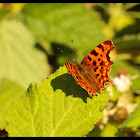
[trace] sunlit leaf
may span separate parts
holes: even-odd
[[[23,87],[16,83],[5,78],[3,78],[0,82],[0,128],[1,130],[5,128],[6,124],[6,120],[5,118],[6,112],[8,109],[9,106],[10,108],[11,103],[17,99],[22,95],[23,95],[24,91],[23,89],[24,89]]]
[[[81,88],[68,73],[65,66],[60,68],[56,72],[49,77],[49,79],[43,80],[41,85],[34,83],[31,84],[25,94],[18,100],[13,103],[7,113],[7,124],[6,131],[8,131],[10,137],[11,136],[51,136],[59,137],[68,136],[85,136],[90,131],[94,128],[94,124],[102,118],[103,114],[103,109],[106,105],[109,98],[109,94],[105,89],[102,93],[97,96],[95,96],[91,99],[85,90]]]
[[[26,88],[32,82],[38,82],[42,79],[45,79],[49,73],[48,63],[47,63],[46,59],[45,54],[35,47],[35,40],[34,38],[30,32],[27,27],[20,22],[15,20],[6,20],[0,23],[0,62],[1,66],[0,73],[0,78],[5,77],[7,77],[12,80],[18,82]]]

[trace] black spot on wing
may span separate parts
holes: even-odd
[[[103,62],[101,62],[100,65],[103,65]]]
[[[97,66],[94,70],[95,73],[98,68]]]
[[[96,65],[96,62],[93,62],[93,65]]]
[[[100,74],[96,74],[96,79],[99,75]]]
[[[96,56],[99,54],[94,50],[90,52],[92,53],[91,54],[95,55]]]
[[[100,44],[96,47],[100,48],[104,47]]]
[[[82,78],[80,77],[78,78],[82,80]]]
[[[102,49],[103,53],[104,52],[104,48],[101,44],[97,46],[98,48]]]
[[[92,60],[90,56],[88,56],[89,61],[91,61]]]

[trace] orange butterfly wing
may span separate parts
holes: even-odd
[[[67,66],[68,73],[71,73],[75,79],[77,83],[78,84],[82,85],[80,86],[87,90],[91,98],[93,94],[94,96],[96,92],[101,92],[101,89],[105,88],[104,85],[106,83],[111,82],[113,81],[109,79],[108,75],[111,69],[111,65],[114,63],[110,61],[110,59],[109,54],[111,50],[113,50],[115,47],[112,42],[107,40],[108,41],[105,41],[100,44],[89,53],[83,60],[80,64],[74,60],[74,62],[76,63],[72,64],[68,62],[65,62],[66,68]],[[80,71],[81,68],[84,72],[82,74]]]
[[[96,74],[96,78],[98,82],[98,84],[95,83],[97,87],[101,90],[103,87],[104,89],[104,84],[107,83],[111,82],[112,84],[112,80],[109,79],[108,75],[111,69],[111,65],[114,63],[110,61],[110,59],[109,54],[111,50],[115,49],[115,47],[112,42],[113,41],[106,40],[108,41],[105,41],[100,44],[96,47],[85,57],[81,63],[84,67],[90,69],[95,76]]]
[[[92,96],[93,91],[95,94],[96,92],[94,89],[92,90],[89,89],[87,85],[84,81],[83,79],[78,72],[74,65],[68,62],[65,62],[65,65],[67,69],[69,74],[73,74],[72,75],[76,81],[76,83],[81,85],[81,87],[87,90],[90,96],[91,98]]]

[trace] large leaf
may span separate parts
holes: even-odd
[[[23,95],[24,92],[23,87],[16,83],[7,79],[3,78],[0,82],[0,128],[1,130],[5,128],[6,124],[6,121],[5,116],[6,112],[8,109],[9,106],[10,108],[10,104],[17,99],[22,95]]]
[[[39,82],[40,80],[45,78],[48,74],[48,63],[46,63],[46,59],[45,54],[39,50],[36,49],[34,45],[35,45],[35,40],[31,33],[29,31],[26,26],[24,26],[21,22],[14,20],[9,20],[5,21],[0,22],[0,62],[1,66],[0,73],[0,78],[5,77],[7,77],[12,80],[18,82],[26,88],[31,82]]]
[[[88,52],[101,42],[104,41],[104,37],[102,31],[101,21],[98,15],[91,9],[86,9],[83,4],[69,3],[47,3],[41,4],[43,3],[39,4],[30,4],[26,5],[24,9],[25,17],[26,20],[33,33],[35,34],[37,38],[45,39],[45,40],[62,44],[73,47],[72,46],[71,39],[73,39],[75,47],[81,51],[84,50],[84,54],[90,53]]]
[[[85,136],[90,131],[94,128],[94,124],[102,118],[103,114],[103,109],[109,99],[109,95],[107,91],[103,90],[101,94],[92,98],[90,98],[86,91],[82,89],[80,85],[77,85],[75,81],[71,76],[71,75],[67,73],[66,66],[59,68],[56,72],[49,77],[49,79],[43,80],[41,85],[34,83],[31,84],[25,94],[18,100],[13,103],[7,113],[7,125],[6,130],[9,134],[9,136],[25,136],[23,137],[32,136],[55,136],[59,137],[68,136]]]

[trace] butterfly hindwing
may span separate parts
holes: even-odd
[[[70,62],[65,62],[65,65],[68,71],[68,73],[72,74],[72,75],[76,81],[78,85],[79,84],[80,84],[82,88],[83,88],[88,91],[88,92],[91,98],[93,93],[94,94],[97,92],[93,89],[90,89],[88,86],[80,76],[76,69],[73,65],[74,64],[68,63]]]
[[[76,69],[73,65],[74,64],[68,63],[70,62],[65,62],[65,65],[68,71],[68,73],[72,74],[78,84],[85,84],[81,77],[79,75]]]

